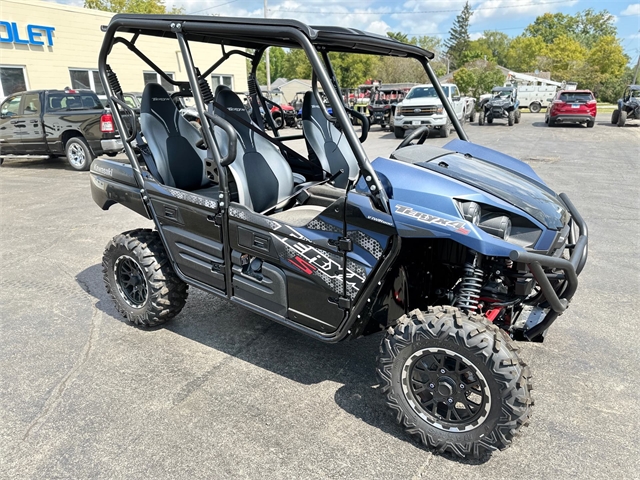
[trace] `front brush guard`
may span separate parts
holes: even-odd
[[[578,287],[578,276],[586,263],[588,252],[588,230],[585,222],[565,193],[561,193],[560,197],[570,211],[573,220],[578,228],[578,237],[573,246],[569,260],[530,252],[513,250],[510,254],[510,259],[514,261],[527,264],[551,309],[540,323],[525,331],[524,336],[531,341],[544,334],[558,316],[566,310]],[[545,272],[543,267],[563,270],[565,279],[565,288],[559,288],[560,294],[554,289]]]

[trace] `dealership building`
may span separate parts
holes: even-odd
[[[0,100],[18,91],[42,89],[89,88],[101,96],[104,92],[97,70],[99,53],[104,35],[100,27],[109,23],[112,13],[35,0],[0,0]],[[146,84],[152,82],[162,83],[169,91],[174,87],[163,79],[123,45],[115,46],[109,58],[110,65],[117,74],[124,92],[141,92]],[[187,76],[177,42],[171,39],[149,38],[141,36],[135,45],[174,79],[187,81]],[[232,56],[215,71],[209,79],[212,89],[221,84],[229,85],[234,91],[247,91],[247,73],[245,57]],[[195,64],[203,71],[209,68],[222,54],[220,46],[194,43],[190,45]],[[122,34],[126,38],[132,38],[127,34]]]

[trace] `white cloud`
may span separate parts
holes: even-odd
[[[478,39],[483,37],[483,33],[481,32],[472,32],[474,33],[470,33],[469,38],[470,36],[470,40],[475,41],[473,40],[478,40]]]
[[[620,15],[623,16],[627,16],[640,15],[640,3],[635,3],[637,4],[629,4],[626,9],[621,12]]]
[[[364,29],[367,31],[374,33],[382,34],[386,34],[386,32],[391,31],[391,27],[385,22],[381,20],[377,20],[372,22]]]

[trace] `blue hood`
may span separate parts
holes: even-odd
[[[435,174],[437,179],[434,183],[446,185],[451,197],[466,193],[459,187],[450,184],[450,179],[461,182],[493,197],[491,204],[495,204],[496,198],[517,208],[546,228],[556,230],[563,228],[569,217],[568,211],[555,192],[548,188],[529,166],[511,157],[463,141],[453,141],[444,148],[418,145],[406,147],[393,153],[393,157],[426,170],[427,176],[412,169],[411,178],[399,178],[400,170],[381,171],[389,178],[395,192],[398,185],[406,185],[414,189],[414,193],[431,191],[433,186],[426,187],[424,182]],[[377,160],[374,169],[381,170]],[[431,184],[435,181],[431,177],[427,182]]]

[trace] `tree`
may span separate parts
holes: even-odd
[[[524,36],[539,37],[543,39],[545,43],[549,44],[553,43],[556,39],[563,36],[572,38],[578,41],[586,48],[590,48],[596,43],[599,38],[607,36],[617,36],[617,31],[615,24],[616,18],[606,10],[599,12],[595,12],[592,8],[572,15],[558,13],[554,14],[546,13],[536,18],[534,22],[525,29]]]
[[[550,63],[549,70],[553,73],[553,78],[560,81],[564,80],[569,81],[574,79],[574,73],[584,68],[583,63],[587,56],[587,49],[576,40],[568,36],[564,36],[557,37],[547,50],[547,56]]]
[[[411,43],[408,37],[408,35],[398,31],[399,32],[389,32],[391,31],[387,32],[387,36],[393,39],[403,43]]]
[[[546,56],[548,47],[541,37],[519,36],[512,40],[505,56],[505,62],[504,66],[518,72],[529,72],[533,71],[540,66],[542,58]]]
[[[491,52],[491,57],[496,61],[498,65],[505,65],[507,52],[511,43],[511,38],[505,33],[498,31],[487,30],[483,32],[483,36],[477,41],[484,46]]]
[[[431,36],[419,36],[412,39],[414,40],[416,45],[428,51],[433,52],[440,50],[442,42],[439,37]]]
[[[467,48],[461,55],[459,58],[460,65],[464,65],[471,61],[478,59],[482,59],[490,61],[494,61],[496,60],[493,56],[492,52],[486,44],[480,40],[470,41]]]
[[[463,53],[467,50],[470,40],[469,32],[468,31],[470,19],[473,14],[473,12],[467,0],[461,13],[457,16],[449,33],[449,38],[445,41],[444,45],[447,49],[447,53],[451,60],[452,68],[462,65],[461,60]]]
[[[482,94],[490,92],[494,86],[502,86],[505,80],[505,76],[495,63],[482,60],[477,60],[464,67],[455,71],[453,76],[456,84],[463,93],[469,94],[477,98]]]
[[[330,52],[329,57],[337,78],[340,87],[345,88],[354,88],[363,83],[370,77],[372,72],[375,71],[376,65],[379,59],[377,56],[371,55],[358,54],[339,52]]]
[[[183,13],[183,9],[174,7],[168,11],[163,0],[85,0],[84,5],[85,8],[107,11],[117,13],[162,14],[169,13],[174,14],[179,14]]]

